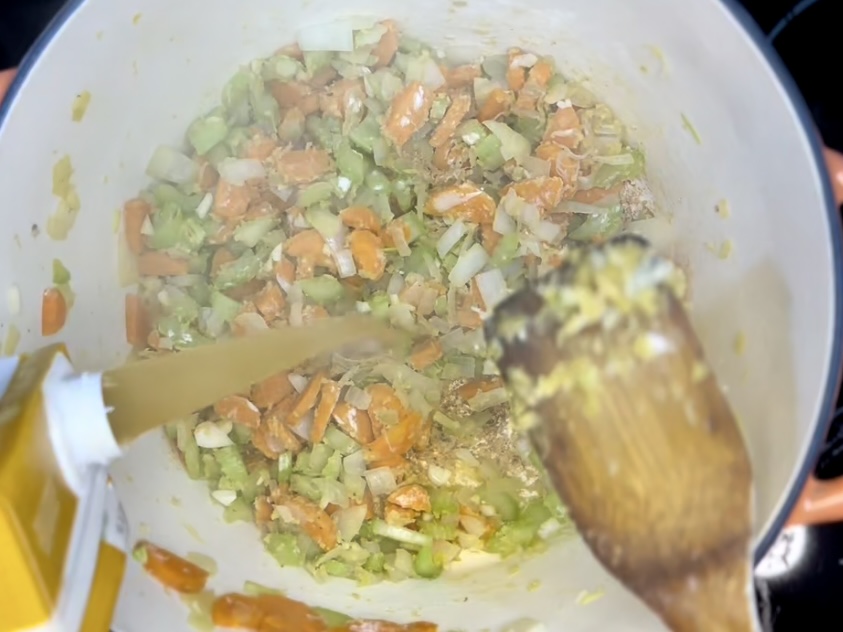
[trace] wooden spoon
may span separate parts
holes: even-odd
[[[681,278],[671,263],[654,255],[641,238],[623,237],[599,247],[573,250],[561,268],[504,301],[487,324],[487,334],[512,395],[514,423],[527,430],[576,526],[599,562],[641,599],[675,632],[747,632],[757,629],[751,585],[751,539],[752,475],[748,454],[734,416],[705,359],[676,291]]]

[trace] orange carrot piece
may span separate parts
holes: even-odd
[[[336,381],[326,379],[323,381],[320,392],[320,399],[314,415],[313,424],[311,430],[311,442],[315,444],[321,442],[324,437],[326,431],[335,407],[338,403],[340,394],[342,389]]]
[[[214,411],[221,417],[250,428],[257,428],[261,420],[261,415],[259,410],[255,404],[245,397],[237,395],[230,395],[220,400],[214,404]]]
[[[185,259],[177,258],[160,251],[149,251],[140,255],[138,259],[138,271],[141,276],[182,276],[189,273],[189,262]]]
[[[125,315],[126,341],[136,349],[142,348],[146,346],[148,337],[151,330],[151,322],[148,311],[140,296],[136,294],[127,294],[125,297]]]
[[[250,397],[252,401],[258,408],[265,409],[269,409],[293,393],[293,387],[289,379],[289,372],[285,371],[272,376],[254,385],[251,390]]]
[[[44,291],[42,296],[41,319],[41,332],[42,336],[51,336],[57,333],[64,327],[67,316],[67,304],[64,296],[57,288],[51,288]]]
[[[181,593],[190,594],[201,592],[205,587],[208,577],[208,572],[196,565],[174,554],[167,550],[145,541],[140,541],[135,548],[135,553],[143,556],[145,570],[154,578],[165,586]]]
[[[144,248],[144,236],[141,232],[143,224],[145,220],[151,212],[151,207],[144,199],[136,198],[125,202],[123,212],[123,219],[124,231],[128,247],[131,252],[136,255],[140,255]]]

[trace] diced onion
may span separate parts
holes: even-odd
[[[364,301],[356,301],[356,311],[362,314],[367,313],[371,313],[372,309],[369,303]]]
[[[503,205],[499,205],[496,210],[492,226],[493,230],[499,234],[504,235],[510,234],[516,231],[516,224],[510,215],[505,212]]]
[[[433,543],[433,552],[434,558],[439,560],[444,566],[455,560],[461,552],[461,548],[455,544],[452,543],[445,540],[438,540]]]
[[[489,258],[488,254],[481,244],[475,243],[469,250],[460,255],[449,276],[449,280],[452,285],[461,286],[469,282],[475,275],[481,271],[488,262]]]
[[[332,254],[335,260],[340,278],[347,278],[357,275],[357,270],[351,251],[348,249],[343,249]]]
[[[266,171],[261,162],[254,159],[241,159],[227,158],[220,162],[218,169],[221,178],[233,185],[238,186],[244,185],[248,180],[257,179],[264,179],[266,176]]]
[[[303,440],[308,441],[310,440],[311,431],[314,416],[311,410],[301,421],[298,425],[291,427],[292,431]]]
[[[366,480],[368,486],[371,493],[375,496],[387,495],[397,488],[397,483],[393,471],[388,467],[380,467],[365,471],[363,475]]]
[[[428,467],[428,477],[433,485],[438,486],[447,486],[452,478],[452,474],[450,470],[431,463]]]
[[[389,232],[392,237],[393,241],[400,256],[405,257],[411,256],[412,252],[408,244],[402,227],[398,225],[393,225],[389,227]]]
[[[476,277],[477,286],[487,311],[490,311],[508,295],[508,289],[503,274],[499,268],[480,273]]]
[[[209,421],[205,421],[198,424],[194,430],[194,437],[199,448],[215,449],[235,445],[228,435],[233,427],[232,421],[223,421],[219,422]]]
[[[632,154],[625,153],[624,154],[610,155],[603,156],[599,155],[595,155],[591,158],[596,162],[614,166],[622,166],[634,164],[635,160]]]
[[[288,380],[295,390],[299,393],[303,392],[307,386],[309,382],[308,378],[299,374],[292,373],[288,375]]]
[[[149,236],[154,235],[154,228],[149,215],[147,215],[144,219],[142,223],[140,231],[142,235]]]
[[[226,507],[230,505],[236,500],[237,496],[237,492],[233,490],[216,490],[211,492],[212,498],[222,505]]]
[[[459,519],[460,524],[467,533],[472,536],[481,537],[485,534],[487,527],[486,522],[480,518],[474,516],[462,514]]]
[[[447,334],[452,331],[452,326],[448,322],[442,318],[438,316],[432,316],[428,321],[429,324],[441,334]]]
[[[422,533],[405,528],[387,524],[383,521],[378,519],[373,521],[373,532],[377,535],[391,539],[396,541],[421,547],[432,544],[432,538]],[[396,553],[401,552],[400,548]]]
[[[349,542],[358,535],[366,517],[367,511],[366,505],[357,505],[338,511],[335,516],[337,527],[342,541]]]
[[[441,236],[437,242],[436,246],[437,252],[440,258],[444,258],[463,237],[467,232],[467,228],[465,224],[462,220],[458,220],[451,225]]]
[[[155,150],[147,166],[146,172],[150,177],[178,184],[185,184],[193,181],[198,173],[198,167],[196,163],[184,154],[171,147],[164,145],[159,145]]]
[[[347,474],[358,476],[363,476],[366,471],[366,464],[363,451],[359,450],[343,458],[343,468]]]
[[[296,41],[302,51],[321,51],[350,52],[354,50],[353,23],[348,19],[341,19],[335,21],[301,27],[297,30]]]
[[[207,192],[198,205],[195,211],[198,216],[203,219],[207,216],[211,209],[213,204],[213,193]]]
[[[433,407],[428,403],[422,392],[415,390],[411,390],[408,395],[409,407],[416,412],[422,415],[423,418],[427,418],[433,411]]]
[[[386,291],[388,296],[391,296],[399,294],[403,288],[405,283],[404,277],[400,273],[396,272],[392,276],[388,282]]]
[[[522,161],[522,166],[528,171],[530,176],[534,178],[549,176],[551,165],[549,161],[532,156],[527,156]]]
[[[557,239],[561,233],[562,229],[561,225],[555,223],[551,221],[542,220],[530,227],[530,231],[538,238],[543,241],[550,243]]]
[[[344,400],[353,407],[362,410],[367,410],[371,404],[372,396],[367,391],[355,386],[350,386],[345,395]]]

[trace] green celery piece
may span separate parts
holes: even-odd
[[[202,456],[202,466],[203,478],[210,481],[217,481],[221,475],[221,470],[217,461],[211,454],[205,453]]]
[[[405,212],[410,211],[413,207],[415,200],[415,195],[414,188],[410,182],[402,179],[396,179],[392,185],[392,194],[400,209]]]
[[[187,289],[188,294],[199,304],[203,306],[207,306],[210,304],[211,296],[211,288],[203,278],[202,280],[198,280]]]
[[[212,310],[225,322],[230,323],[240,312],[242,306],[241,303],[217,291],[212,291],[210,298],[210,305]]]
[[[516,522],[503,524],[493,536],[488,541],[485,549],[489,552],[498,554],[504,557],[510,556],[522,550],[530,545],[534,540],[538,531],[538,525],[533,525]]]
[[[320,616],[325,624],[329,628],[340,628],[354,619],[345,614],[324,608],[318,607],[311,608]]]
[[[200,450],[194,439],[188,443],[184,452],[185,468],[190,478],[196,480],[202,478],[203,468]]]
[[[243,150],[252,137],[248,129],[244,127],[235,127],[230,130],[225,139],[225,146],[229,148],[229,153],[233,156],[239,156],[242,154]]]
[[[203,196],[201,195],[188,195],[183,192],[173,185],[168,183],[158,183],[152,187],[151,191],[155,200],[157,206],[161,207],[169,203],[176,204],[180,210],[186,213],[195,211]]]
[[[262,264],[252,251],[249,250],[236,260],[226,263],[220,267],[214,280],[214,285],[217,289],[222,290],[230,289],[246,283],[254,279],[261,270]]]
[[[382,139],[381,126],[376,117],[369,113],[360,124],[353,128],[349,134],[349,139],[355,147],[369,154],[373,153],[374,144],[375,140]]]
[[[69,284],[71,280],[71,274],[69,271],[59,259],[53,259],[52,268],[52,278],[53,284],[57,286]]]
[[[234,124],[245,125],[249,124],[250,113],[249,94],[251,78],[249,71],[241,70],[234,74],[222,89],[221,102],[228,115],[228,120]]]
[[[252,112],[255,122],[267,130],[274,132],[280,122],[280,107],[274,97],[267,91],[266,86],[262,78],[254,74],[250,79],[250,91],[249,95]]]
[[[285,82],[294,80],[300,72],[304,71],[305,67],[302,63],[295,59],[286,55],[279,54],[271,57],[264,62],[261,69],[262,77],[266,80],[276,79]],[[307,65],[308,53],[305,53],[305,65]],[[308,73],[313,71],[308,67]]]
[[[440,518],[445,515],[459,514],[459,503],[455,498],[453,490],[445,488],[436,488],[430,492],[431,507],[431,511],[435,518]]]
[[[289,483],[293,472],[293,460],[291,452],[286,452],[279,456],[278,463],[278,467],[277,482],[284,484]]]
[[[342,470],[342,454],[339,452],[335,452],[329,457],[328,461],[321,471],[321,475],[326,478],[333,480],[337,480]]]
[[[645,168],[645,158],[643,152],[637,149],[631,148],[627,148],[627,152],[633,156],[633,163],[625,165],[616,165],[604,164],[600,166],[595,176],[592,180],[593,187],[600,188],[610,188],[623,181],[639,178],[643,175]]]
[[[216,114],[212,114],[207,116],[196,119],[189,127],[187,133],[188,140],[198,154],[203,155],[216,145],[224,140],[228,132],[228,126],[225,120],[222,116]]]
[[[330,66],[335,55],[330,51],[305,51],[303,54],[304,65],[307,71],[311,76],[323,68]]]
[[[493,134],[489,134],[475,145],[474,148],[478,163],[485,171],[493,171],[502,167],[505,162],[501,152],[502,144],[500,140]]]
[[[469,119],[460,124],[456,131],[455,136],[472,147],[482,140],[491,135],[486,127],[476,119]]]
[[[543,137],[546,126],[546,121],[541,118],[521,116],[516,118],[513,129],[529,140],[533,148],[540,143]]]
[[[309,462],[309,472],[314,476],[319,476],[333,454],[333,450],[328,446],[324,444],[317,444],[312,447]]]
[[[246,486],[249,481],[249,474],[239,450],[238,446],[229,446],[214,450],[214,456],[220,467],[223,476],[227,478],[238,490],[242,490]]]
[[[264,595],[284,595],[283,591],[276,589],[270,588],[253,581],[248,580],[244,582],[243,593],[249,596],[256,597]]]
[[[381,573],[384,571],[385,561],[385,555],[381,551],[370,555],[364,563],[363,566],[367,571],[374,573]]]
[[[315,479],[301,474],[293,474],[290,478],[290,488],[296,493],[313,501],[318,501],[321,497],[322,492],[319,486],[315,481]]]
[[[303,472],[308,472],[310,469],[310,450],[304,450],[296,456],[294,465],[293,470],[298,473]]]
[[[434,305],[434,313],[440,317],[444,317],[448,314],[447,297],[445,296],[440,296],[436,301]]]
[[[552,513],[544,503],[545,502],[537,500],[531,502],[521,509],[520,515],[518,521],[524,524],[530,524],[537,527],[553,516]]]
[[[401,216],[401,219],[405,225],[410,229],[410,237],[407,239],[408,243],[413,243],[421,236],[426,233],[426,228],[422,219],[416,213],[408,213]]]
[[[166,435],[171,441],[175,441],[177,435],[180,422],[173,422],[165,424],[164,429]]]
[[[241,446],[250,444],[252,436],[251,429],[241,424],[235,423],[232,430],[231,437],[236,444]]]
[[[450,104],[451,100],[446,94],[440,94],[435,97],[430,110],[429,118],[433,121],[440,121],[444,116]]]
[[[481,495],[481,499],[496,510],[498,516],[505,521],[512,521],[518,518],[519,510],[519,506],[517,501],[510,493],[503,491],[499,491],[485,490]]]
[[[264,539],[264,543],[267,550],[281,566],[302,566],[305,561],[305,557],[300,547],[296,535],[285,533],[274,533],[267,535]]]
[[[390,300],[388,296],[384,293],[378,293],[371,297],[368,302],[372,315],[377,318],[387,318],[389,314]]]
[[[333,151],[338,146],[342,139],[342,132],[339,120],[331,117],[321,117],[317,115],[312,115],[307,117],[305,126],[307,131],[321,148]]]
[[[158,319],[157,328],[160,334],[168,338],[177,349],[191,348],[209,342],[209,339],[201,335],[191,326],[182,322],[173,316],[168,315]]]
[[[175,318],[180,322],[184,324],[190,324],[198,318],[199,314],[199,305],[195,300],[183,291],[178,288],[172,288],[173,291],[167,292],[167,297],[168,303],[166,307],[167,314]]]
[[[235,241],[242,243],[250,248],[254,248],[259,242],[271,229],[276,222],[276,219],[272,217],[262,217],[250,221],[241,223],[235,230],[233,237]]]
[[[502,236],[491,258],[490,263],[490,267],[503,267],[507,265],[517,256],[519,248],[519,239],[517,233],[511,233],[506,235]]]
[[[360,153],[352,148],[351,144],[348,140],[343,139],[336,148],[335,157],[337,166],[340,173],[351,181],[353,185],[358,186],[362,184],[371,168],[368,160]]]
[[[584,242],[601,241],[609,238],[615,235],[621,231],[623,227],[623,213],[621,205],[617,205],[603,213],[588,215],[584,222],[569,232],[567,236],[571,240]]]
[[[167,202],[151,216],[153,232],[149,239],[150,247],[157,250],[176,248],[188,254],[192,254],[200,248],[207,236],[204,226],[196,216],[186,216],[174,202]]]
[[[442,564],[436,560],[432,550],[432,546],[428,545],[421,548],[415,556],[413,567],[417,575],[424,578],[433,579],[441,575],[443,568]]]
[[[334,276],[328,275],[321,275],[308,279],[303,279],[297,282],[306,297],[321,305],[327,305],[335,302],[342,298],[344,294],[344,289],[340,282]]]
[[[228,523],[236,522],[240,521],[245,522],[253,522],[253,511],[251,506],[246,500],[241,497],[239,497],[223,510],[223,518]]]
[[[224,159],[231,157],[232,153],[226,143],[220,143],[212,148],[205,156],[209,163],[215,167],[217,167]]]
[[[266,493],[271,476],[266,468],[262,467],[248,475],[248,479],[241,492],[244,499],[249,503],[253,503],[257,496]]]
[[[355,441],[332,424],[327,427],[324,439],[325,443],[342,456],[348,455],[360,449],[360,445]]]
[[[321,568],[328,576],[347,578],[351,576],[354,569],[348,564],[339,560],[333,559],[324,563]]]
[[[148,563],[148,552],[144,544],[139,544],[134,547],[132,552],[132,556],[135,561],[144,566]]]
[[[388,177],[380,169],[373,169],[366,175],[365,184],[373,193],[389,193],[392,187],[392,183]]]
[[[357,30],[354,33],[354,49],[368,48],[378,44],[383,36],[387,31],[387,26],[381,23],[377,23],[370,27]]]
[[[336,189],[333,183],[324,181],[312,183],[300,191],[297,197],[297,205],[307,208],[330,200],[336,195]]]
[[[435,540],[446,540],[450,541],[456,539],[458,534],[457,524],[447,524],[443,522],[433,521],[422,523],[421,532],[429,536]]]

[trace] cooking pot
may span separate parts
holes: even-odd
[[[123,362],[127,353],[115,217],[122,202],[146,184],[145,165],[158,143],[179,144],[191,119],[214,104],[225,80],[241,65],[295,40],[297,29],[347,17],[394,18],[405,31],[440,48],[459,61],[517,46],[555,57],[561,72],[582,82],[619,113],[646,154],[649,177],[659,205],[670,217],[670,232],[657,244],[688,270],[692,294],[692,315],[706,350],[739,417],[752,455],[755,478],[755,552],[762,556],[792,512],[822,442],[838,384],[841,347],[841,248],[838,218],[820,149],[799,94],[747,15],[732,2],[644,0],[431,0],[423,5],[375,0],[128,0],[70,0],[23,63],[0,112],[0,189],[3,201],[0,240],[0,288],[19,298],[0,307],[0,336],[6,337],[13,325],[21,332],[21,351],[44,345],[38,325],[42,291],[51,285],[52,259],[59,258],[71,272],[77,299],[61,334],[78,366],[101,368]],[[239,590],[246,579],[283,589],[293,598],[362,616],[435,621],[445,630],[501,630],[524,616],[544,623],[548,630],[660,630],[658,621],[604,572],[576,537],[557,544],[542,554],[504,563],[470,555],[438,580],[380,584],[364,588],[340,579],[319,583],[298,569],[282,569],[264,552],[254,526],[225,523],[202,483],[190,481],[158,432],[135,444],[112,471],[134,538],[145,538],[178,552],[197,551],[214,557],[222,571],[210,583],[216,591]],[[128,569],[113,628],[124,632],[187,629],[185,608],[133,565]],[[66,240],[52,240],[43,228],[59,202],[51,190],[52,165],[68,154],[82,209]],[[70,115],[75,97],[90,92],[90,106],[80,122]]]

